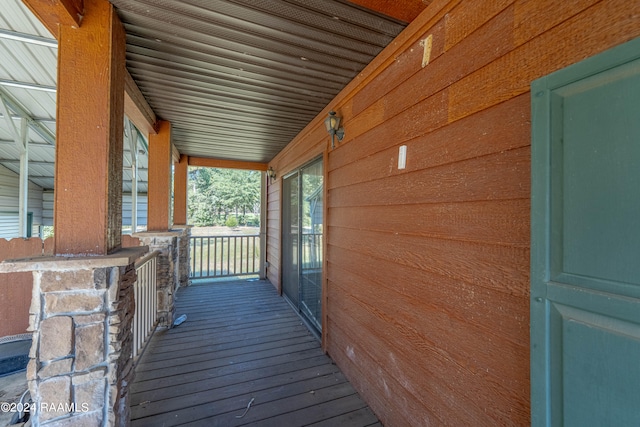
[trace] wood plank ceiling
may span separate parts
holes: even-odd
[[[192,156],[247,161],[268,162],[285,146],[388,44],[426,7],[428,1],[418,0],[391,1],[386,0],[240,0],[110,0],[117,10],[127,32],[127,68],[158,117],[172,122],[172,141],[181,153]]]

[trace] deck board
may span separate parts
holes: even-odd
[[[381,424],[329,357],[322,352],[319,343],[289,306],[267,281],[232,281],[194,285],[178,290],[176,315],[187,314],[187,321],[175,328],[156,332],[137,366],[135,379],[131,389],[131,426],[183,425],[198,426],[301,426],[305,425],[361,427]],[[242,416],[250,400],[254,399],[248,411]]]

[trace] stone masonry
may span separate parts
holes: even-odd
[[[189,253],[190,247],[191,226],[187,225],[188,226],[180,226],[184,227],[183,231],[178,238],[179,254],[178,253],[179,261],[178,269],[179,271],[179,286],[189,286],[190,284],[189,275],[190,277],[190,257]]]
[[[30,310],[30,330],[33,334],[27,377],[30,392],[35,405],[31,420],[33,427],[92,426],[126,426],[129,422],[129,405],[128,386],[133,379],[132,338],[131,330],[135,306],[133,286],[136,279],[135,260],[149,249],[141,247],[127,249],[105,257],[53,257],[1,263],[0,272],[33,271],[33,295]]]
[[[148,246],[151,251],[159,250],[157,267],[158,318],[159,326],[168,327],[172,325],[175,315],[175,292],[181,286],[187,286],[189,282],[189,246],[190,226],[185,228],[164,232],[148,232],[136,233],[132,236],[139,238],[141,244]]]

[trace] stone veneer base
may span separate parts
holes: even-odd
[[[32,271],[33,287],[29,329],[33,334],[27,370],[27,378],[35,409],[30,422],[34,427],[85,426],[126,426],[129,422],[129,405],[128,386],[133,378],[132,343],[131,327],[135,308],[133,285],[136,279],[135,260],[148,252],[148,247],[125,248],[107,256],[75,256],[43,257],[0,262],[0,272]]]

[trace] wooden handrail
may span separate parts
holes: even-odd
[[[158,249],[148,253],[143,257],[139,259],[135,262],[135,266],[136,270],[138,268],[148,261],[148,260],[157,256],[161,253]]]

